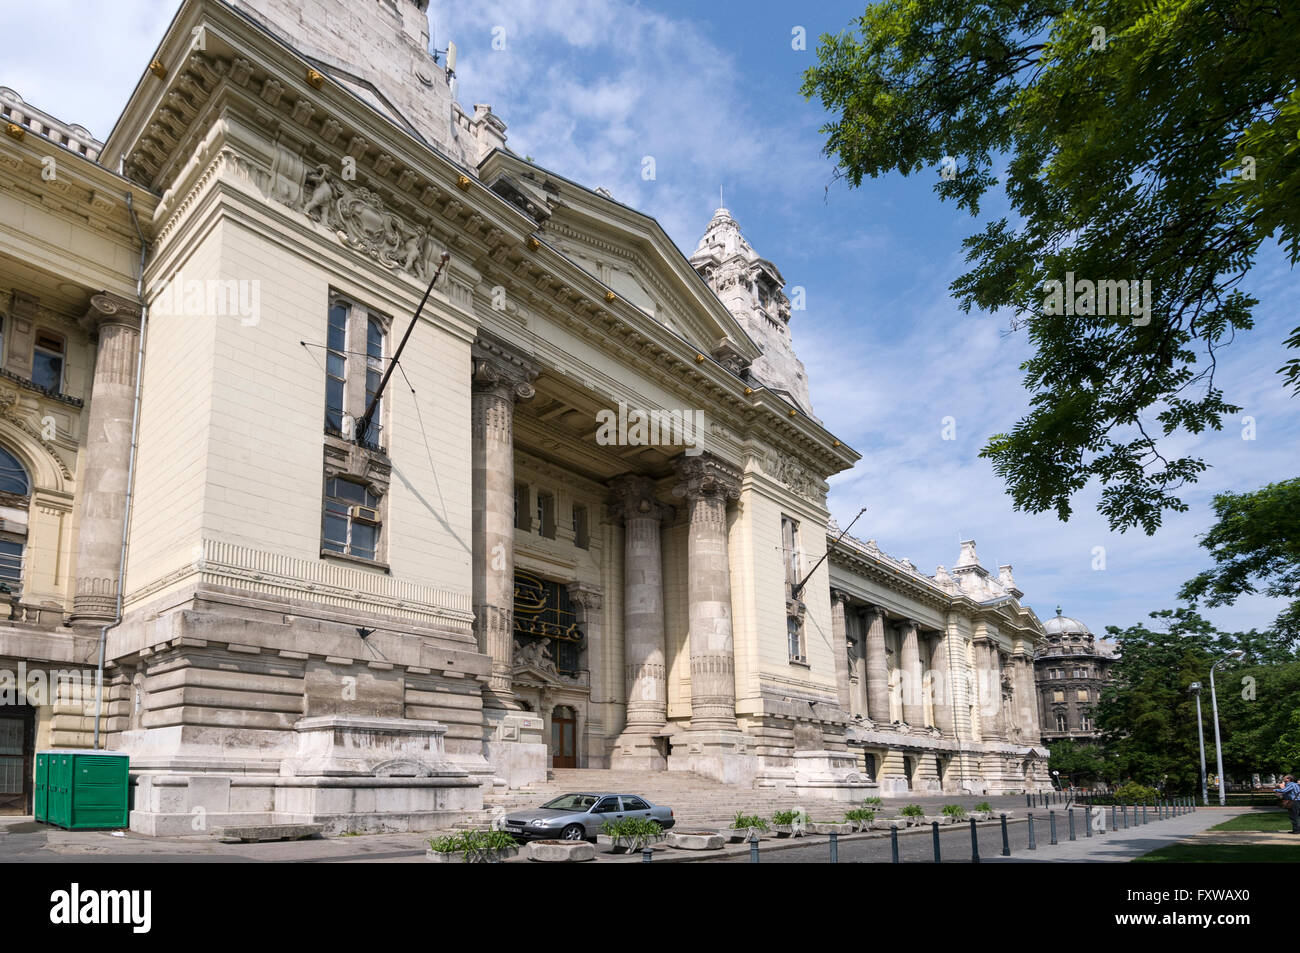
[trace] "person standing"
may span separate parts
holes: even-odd
[[[1283,806],[1288,810],[1291,823],[1291,833],[1300,834],[1300,786],[1292,775],[1288,774],[1283,777],[1283,786],[1277,789],[1275,793],[1281,796]]]

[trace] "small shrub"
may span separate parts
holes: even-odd
[[[900,810],[900,815],[906,817],[919,817],[924,816],[924,810],[920,805],[910,804]]]
[[[879,807],[883,805],[883,798],[876,796],[878,797],[870,797],[865,799],[863,803],[868,807]]]
[[[1148,803],[1159,797],[1159,793],[1155,789],[1133,782],[1129,782],[1116,789],[1114,795],[1119,803]]]
[[[967,811],[961,805],[953,804],[943,806],[941,813],[959,819],[966,817]]]
[[[778,811],[773,814],[773,823],[778,826],[783,826],[806,825],[812,823],[811,819],[805,810],[798,808],[790,810]]]
[[[762,817],[755,815],[745,815],[742,811],[738,811],[732,822],[733,829],[740,830],[754,828],[764,832],[769,830],[768,822]]]
[[[875,812],[866,808],[858,808],[847,811],[844,816],[846,822],[851,822],[855,821],[864,822],[870,822],[874,820]]]
[[[487,831],[466,831],[430,839],[429,846],[433,852],[446,854],[463,852],[467,862],[486,861],[488,853],[517,846],[515,839],[505,831],[489,830]]]
[[[992,813],[992,808],[990,802],[984,801],[986,802],[981,802],[975,806],[974,810],[977,812],[986,813]]]
[[[638,851],[660,835],[662,830],[659,824],[654,820],[633,817],[615,821],[605,821],[602,831],[617,843],[622,842],[633,852]]]

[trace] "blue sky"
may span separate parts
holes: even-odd
[[[843,522],[867,505],[854,533],[929,572],[956,559],[959,538],[975,538],[985,566],[1010,563],[1027,602],[1046,618],[1058,604],[1094,629],[1143,621],[1149,611],[1173,606],[1179,585],[1208,564],[1195,539],[1213,522],[1209,502],[1215,491],[1248,489],[1296,475],[1300,458],[1300,406],[1280,385],[1281,343],[1296,320],[1285,296],[1294,292],[1294,274],[1275,247],[1266,248],[1247,285],[1260,299],[1256,328],[1221,355],[1219,384],[1255,420],[1256,440],[1243,440],[1240,419],[1229,421],[1223,432],[1173,441],[1168,449],[1204,456],[1213,468],[1185,496],[1192,510],[1170,516],[1157,535],[1112,534],[1095,511],[1096,488],[1079,495],[1071,522],[1016,512],[979,450],[989,434],[1009,429],[1028,405],[1018,366],[1028,354],[1025,338],[994,316],[962,313],[948,297],[948,284],[962,271],[960,241],[979,227],[972,218],[938,202],[929,175],[872,179],[855,191],[834,182],[818,129],[827,117],[798,93],[802,71],[814,62],[818,35],[845,28],[862,11],[861,3],[630,3],[625,0],[482,0],[454,5],[433,0],[434,45],[458,44],[459,98],[466,107],[485,101],[507,122],[510,147],[551,169],[655,215],[680,248],[689,255],[718,203],[718,188],[753,246],[807,293],[807,308],[791,322],[795,345],[809,372],[815,412],[834,433],[864,454],[855,470],[832,478],[831,510]],[[174,0],[114,0],[112,17],[90,17],[81,1],[52,0],[0,9],[0,33],[24,39],[8,47],[0,82],[66,121],[81,123],[101,138],[108,133],[176,7]],[[1264,627],[1280,608],[1261,596],[1207,614],[1224,628]],[[945,416],[955,417],[957,440],[941,439]],[[641,179],[643,157],[655,158],[656,179]],[[806,30],[807,50],[791,49],[794,28]],[[1105,548],[1105,570],[1093,570],[1095,547]],[[506,48],[493,49],[494,28]]]

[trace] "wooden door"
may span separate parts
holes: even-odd
[[[573,768],[577,766],[576,749],[576,716],[572,709],[567,706],[560,706],[555,709],[552,716],[552,739],[551,750],[553,768]]]

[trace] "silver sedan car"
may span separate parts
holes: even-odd
[[[673,827],[675,822],[671,808],[654,805],[640,796],[612,793],[569,793],[556,798],[539,807],[510,813],[499,823],[500,828],[520,839],[553,839],[576,840],[592,839],[602,831],[605,822],[634,817],[654,820],[665,830]]]

